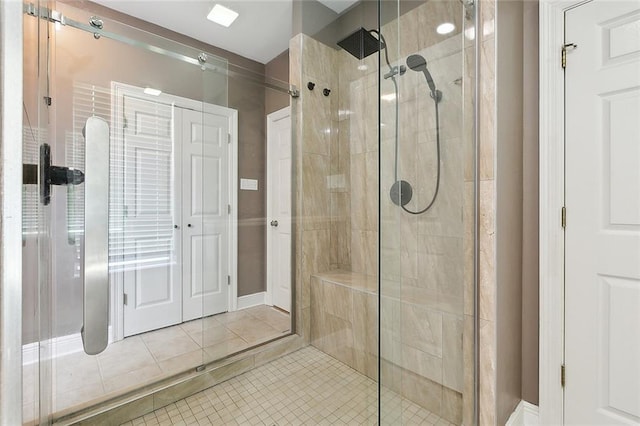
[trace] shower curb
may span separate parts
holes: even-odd
[[[288,336],[279,338],[248,350],[214,362],[206,366],[204,371],[198,372],[193,370],[148,386],[108,401],[99,403],[81,410],[69,413],[62,412],[59,416],[52,421],[52,425],[95,425],[116,426],[147,414],[249,371],[257,367],[298,350],[308,345],[299,335],[293,334]]]

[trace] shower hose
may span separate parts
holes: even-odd
[[[390,71],[395,93],[395,119],[394,174],[394,183],[398,181],[399,136],[399,94],[398,85],[389,59],[386,40],[382,34],[376,30],[370,30],[377,34],[384,45],[384,54],[386,63]],[[400,202],[399,204],[405,212],[415,215],[419,215],[428,211],[433,205],[437,197],[439,190],[441,174],[440,155],[440,140],[439,117],[439,97],[437,91],[433,91],[431,95],[434,101],[435,107],[436,131],[437,172],[435,191],[429,203],[424,209],[416,211],[412,211]]]

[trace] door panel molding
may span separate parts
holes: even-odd
[[[540,0],[540,93],[540,112],[539,140],[540,146],[540,226],[539,230],[540,282],[540,350],[539,391],[540,424],[563,424],[565,419],[565,396],[561,381],[561,369],[565,361],[565,276],[565,238],[562,209],[566,206],[565,187],[567,183],[565,176],[565,88],[565,73],[562,66],[562,50],[565,43],[574,43],[574,40],[565,39],[565,16],[566,12],[591,2],[582,0]],[[571,380],[571,365],[567,365],[567,383]],[[567,52],[567,66],[571,66],[571,52]]]
[[[183,283],[183,321],[228,311],[230,286],[227,276],[236,275],[231,272],[231,218],[226,204],[231,204],[231,193],[233,185],[230,178],[232,165],[229,135],[234,131],[231,127],[230,110],[221,107],[216,111],[183,111],[183,121],[181,130],[183,145],[183,172],[182,203],[183,221],[191,225],[183,228]]]

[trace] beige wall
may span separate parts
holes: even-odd
[[[243,296],[266,290],[266,149],[265,104],[264,89],[259,86],[248,84],[240,78],[229,78],[229,107],[238,110],[238,157],[238,177],[258,180],[258,191],[238,190],[238,296]]]
[[[538,399],[538,201],[537,78],[538,74],[537,25],[537,2],[504,0],[482,2],[483,41],[480,60],[481,64],[481,196],[480,275],[481,279],[480,412],[482,425],[504,424],[521,398],[536,404]]]
[[[269,79],[273,79],[287,83],[289,82],[289,50],[287,49],[265,65],[265,76]],[[286,93],[280,92],[267,88],[265,91],[265,112],[267,115],[273,112],[277,111],[290,105],[290,96]]]
[[[539,320],[539,269],[538,259],[539,205],[538,184],[539,180],[538,107],[538,13],[539,5],[537,0],[524,1],[523,30],[524,34],[523,47],[523,77],[524,81],[523,102],[523,218],[522,317],[522,398],[533,404],[538,404]]]
[[[497,352],[496,361],[496,423],[504,424],[521,399],[522,381],[522,223],[522,148],[523,144],[522,101],[523,74],[522,63],[522,1],[498,0],[496,11],[496,161],[495,177],[496,181],[496,335]]]

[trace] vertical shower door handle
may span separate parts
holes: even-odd
[[[95,116],[87,119],[83,132],[85,140],[85,196],[84,213],[85,217],[84,262],[84,302],[82,336],[84,351],[91,356],[102,352],[107,347],[108,341],[109,304],[108,237],[109,187],[109,125],[105,120]]]

